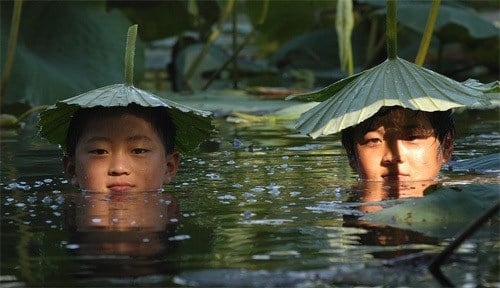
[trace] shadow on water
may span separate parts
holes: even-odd
[[[1,133],[1,284],[14,287],[27,286],[155,286],[250,287],[372,286],[439,287],[438,283],[426,269],[430,260],[450,242],[456,233],[498,197],[498,170],[490,169],[485,172],[470,169],[461,161],[499,152],[498,120],[495,113],[478,121],[469,121],[478,115],[467,114],[467,123],[458,123],[462,133],[457,140],[455,158],[461,169],[443,169],[439,183],[418,183],[378,186],[373,183],[359,183],[350,169],[338,136],[325,137],[313,141],[294,132],[290,123],[239,125],[217,121],[220,134],[215,145],[193,157],[183,158],[177,179],[163,191],[133,194],[110,194],[78,191],[64,180],[58,149],[35,137],[32,125],[14,134]],[[498,282],[498,216],[462,245],[443,267],[443,272],[458,286],[494,286]]]

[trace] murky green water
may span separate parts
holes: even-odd
[[[371,286],[439,287],[439,282],[425,269],[429,260],[446,246],[457,232],[455,227],[465,227],[469,221],[457,222],[455,226],[436,222],[437,230],[403,229],[381,225],[368,225],[350,220],[372,210],[366,208],[393,207],[405,202],[394,194],[377,203],[362,203],[363,194],[371,191],[355,189],[356,175],[350,170],[339,140],[336,136],[310,140],[290,129],[291,123],[239,125],[226,123],[219,120],[216,127],[220,130],[220,147],[206,150],[195,157],[184,158],[177,179],[161,193],[110,195],[78,192],[64,180],[58,149],[35,137],[32,123],[15,135],[2,131],[1,148],[1,273],[0,284],[12,287],[29,286],[198,286],[255,287],[271,286],[288,287],[336,287]],[[499,287],[499,226],[496,220],[488,222],[473,238],[467,240],[442,269],[452,283],[464,287]],[[462,160],[499,152],[500,135],[498,111],[459,114],[455,155]],[[442,172],[444,186],[458,186],[465,190],[480,182],[498,193],[498,170],[478,174],[456,169]],[[450,204],[467,215],[469,203],[461,203],[460,199]]]

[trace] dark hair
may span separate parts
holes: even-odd
[[[164,146],[165,152],[167,154],[174,153],[176,129],[168,113],[167,108],[163,107],[145,107],[135,104],[131,104],[124,107],[103,107],[101,106],[89,108],[82,108],[76,111],[72,117],[66,138],[66,154],[72,158],[75,154],[76,146],[85,129],[89,119],[93,117],[100,117],[112,115],[117,115],[129,113],[144,119],[150,123],[156,131]]]
[[[349,127],[341,131],[341,140],[349,158],[354,157],[354,149],[356,141],[356,136],[360,131],[363,135],[370,130],[375,123],[377,117],[383,116],[396,109],[405,110],[406,108],[395,106],[391,106],[389,107],[383,107],[373,116],[359,124],[355,126]],[[426,112],[426,111],[413,110],[416,116],[422,113],[428,118],[435,133],[438,140],[442,143],[448,136],[452,141],[455,136],[455,122],[450,108],[449,110],[445,111]],[[397,122],[397,119],[393,120]]]

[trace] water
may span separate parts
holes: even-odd
[[[291,123],[238,125],[217,120],[216,124],[220,131],[218,148],[213,145],[194,157],[185,157],[175,181],[162,192],[112,195],[100,193],[83,193],[75,190],[64,178],[58,149],[34,136],[33,122],[17,134],[2,131],[1,164],[1,284],[7,287],[38,286],[131,286],[296,287],[378,287],[382,285],[406,287],[439,287],[439,282],[425,269],[430,259],[451,241],[456,229],[452,225],[436,223],[438,230],[394,227],[359,222],[354,219],[371,211],[412,204],[394,196],[374,203],[361,203],[363,190],[356,189],[356,176],[350,169],[338,136],[333,136],[312,140],[301,136],[291,129]],[[466,241],[443,268],[444,274],[456,285],[464,287],[496,287],[500,286],[498,254],[498,220],[488,223],[473,237]],[[459,132],[454,155],[462,160],[499,152],[498,111],[460,114],[457,125]],[[460,185],[465,190],[472,190],[480,182],[498,193],[498,172],[481,174],[464,171],[442,171],[442,183],[449,186]],[[472,203],[450,203],[467,216]],[[465,219],[457,227],[468,225]]]

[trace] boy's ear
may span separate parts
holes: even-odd
[[[176,174],[177,173],[180,161],[180,156],[179,152],[176,151],[166,156],[166,169],[164,177],[164,184],[168,184],[172,181]]]
[[[76,182],[75,165],[74,161],[70,156],[66,155],[64,155],[63,158],[63,164],[64,172],[66,177],[71,183],[75,185],[77,184]]]
[[[447,163],[451,158],[452,157],[452,153],[454,149],[453,137],[448,133],[445,137],[443,141],[443,143],[441,143],[442,148],[443,162],[443,163]]]

